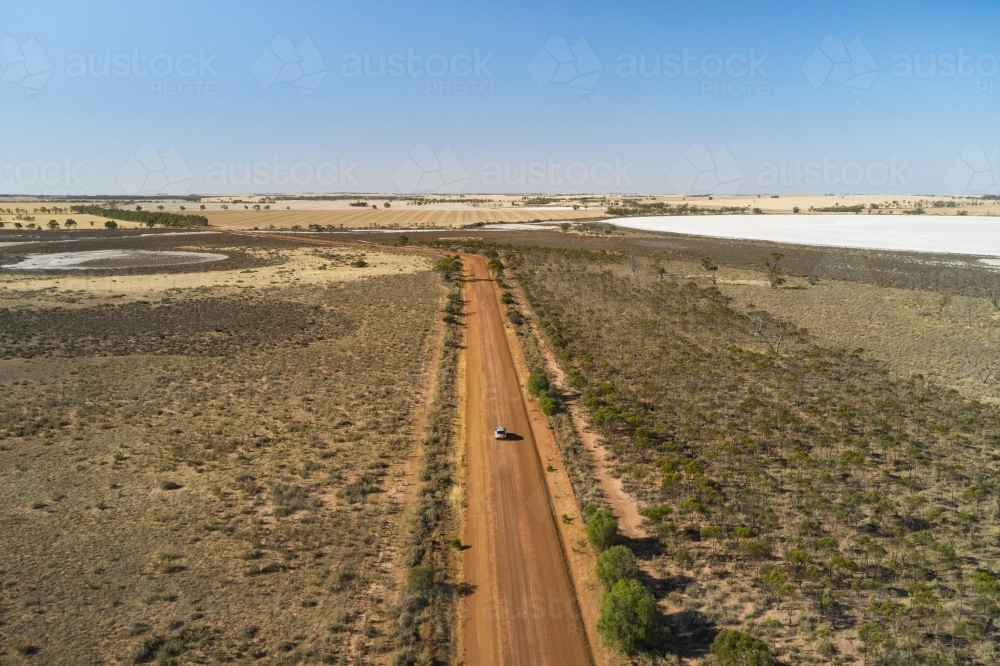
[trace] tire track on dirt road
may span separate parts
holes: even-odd
[[[473,591],[466,600],[463,622],[464,662],[471,665],[556,665],[579,666],[593,663],[560,541],[530,423],[503,326],[499,304],[485,258],[475,255],[462,255],[467,271],[465,294],[467,318],[466,343],[467,511],[463,542],[468,546],[463,559],[464,579]],[[494,441],[493,427],[503,425],[517,438]]]

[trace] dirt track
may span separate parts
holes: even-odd
[[[467,304],[467,482],[468,508],[463,542],[469,546],[463,560],[465,579],[475,590],[468,598],[464,620],[464,662],[468,664],[563,664],[575,666],[593,663],[563,556],[535,444],[504,330],[495,290],[484,257],[467,254],[464,259],[469,275],[464,291]],[[506,441],[494,441],[493,428],[502,424],[518,438]]]

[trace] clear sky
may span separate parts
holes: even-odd
[[[82,2],[36,0],[0,3],[4,74],[0,92],[0,193],[146,195],[159,193],[316,192],[465,192],[835,193],[966,194],[996,193],[1000,114],[1000,15],[994,2],[443,2],[283,2],[189,1]]]

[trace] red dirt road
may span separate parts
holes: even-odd
[[[593,663],[560,543],[540,461],[505,334],[493,282],[483,257],[467,254],[463,258],[469,277],[465,285],[467,319],[466,392],[467,473],[466,486],[468,505],[463,542],[468,545],[463,561],[465,581],[472,586],[463,621],[464,663],[476,666],[507,664],[531,666],[552,665],[583,666]],[[518,438],[505,441],[494,441],[493,429],[501,424]]]

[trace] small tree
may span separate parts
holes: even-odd
[[[407,236],[405,235],[401,235],[398,239],[397,244],[398,246],[403,247],[407,246],[409,244],[409,240]]]
[[[705,257],[701,259],[701,264],[704,270],[710,273],[712,278],[712,284],[715,285],[716,283],[716,274],[719,266],[715,264],[710,257]]]
[[[601,553],[618,544],[619,540],[618,521],[611,513],[605,510],[598,510],[588,517],[586,525],[586,531],[588,539],[597,552]]]
[[[53,219],[48,221],[47,225],[50,230],[55,230],[59,228],[59,224],[57,221]]]
[[[391,207],[390,202],[386,201],[388,202],[384,202],[383,207],[387,209]]]
[[[772,251],[760,260],[764,263],[765,269],[771,288],[776,289],[785,282],[785,278],[781,277],[778,271],[778,264],[784,255],[780,252],[776,251]]]
[[[77,226],[77,222],[71,218],[69,218],[64,222],[64,226],[68,229],[69,228],[74,228]]]
[[[107,220],[104,224],[105,228],[110,230],[114,230],[118,228],[118,226],[116,222],[112,220]]]
[[[751,635],[735,630],[723,630],[716,637],[711,645],[710,650],[722,666],[770,666],[775,663],[768,647],[763,641]]]
[[[441,273],[445,280],[450,280],[453,274],[460,272],[462,268],[460,257],[456,256],[450,256],[439,259],[433,266],[433,270]]]
[[[608,591],[620,580],[626,580],[639,579],[639,570],[636,556],[631,549],[623,545],[616,545],[601,553],[597,558],[596,571],[598,578]]]
[[[600,611],[597,628],[604,642],[611,648],[627,654],[633,654],[642,647],[654,643],[659,636],[659,612],[655,598],[639,580],[619,580],[601,600]]]
[[[658,280],[662,281],[666,271],[662,264],[664,257],[658,253],[654,253],[649,256],[649,258],[652,264],[654,273],[657,275]]]

